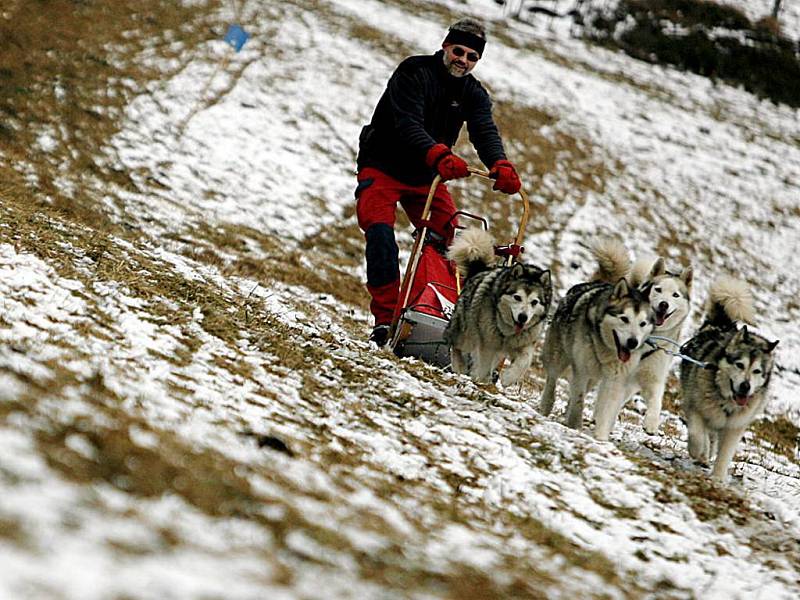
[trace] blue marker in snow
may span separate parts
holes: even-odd
[[[249,35],[242,27],[237,24],[231,24],[228,29],[225,36],[224,41],[235,49],[237,53],[239,52],[249,37]]]

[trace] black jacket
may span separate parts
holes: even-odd
[[[488,94],[481,84],[470,74],[462,78],[451,77],[443,63],[443,50],[432,55],[408,57],[397,67],[376,107],[371,123],[363,127],[359,142],[358,168],[374,167],[409,185],[429,185],[436,173],[425,164],[426,153],[435,143],[443,143],[450,147],[455,143],[462,126],[466,121],[470,139],[483,163],[490,167],[497,160],[506,158],[501,139],[491,113],[492,104]]]

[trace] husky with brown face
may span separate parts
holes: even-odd
[[[663,258],[653,259],[641,258],[631,265],[627,250],[622,243],[611,239],[604,239],[592,246],[592,251],[599,265],[594,278],[612,283],[624,276],[634,288],[649,290],[648,299],[655,313],[655,326],[651,335],[678,341],[685,321],[689,315],[693,274],[691,265],[675,271],[667,271]],[[647,405],[643,428],[651,435],[658,432],[663,397],[672,357],[665,351],[674,349],[669,342],[651,338],[650,347],[643,353],[641,362],[626,394],[628,398],[639,391]]]
[[[705,321],[696,335],[683,345],[682,353],[703,364],[702,366],[686,361],[682,362],[680,372],[683,411],[687,421],[689,455],[698,462],[706,466],[716,453],[716,458],[711,474],[712,478],[721,481],[725,479],[736,448],[744,432],[761,413],[767,402],[767,391],[774,362],[774,351],[779,341],[770,341],[738,323],[753,323],[754,316],[752,295],[745,283],[729,277],[724,277],[717,280],[711,287]]]
[[[529,367],[534,355],[534,345],[539,336],[551,302],[552,294],[549,271],[532,265],[518,262],[510,266],[494,265],[495,260],[493,240],[489,233],[480,229],[469,229],[457,236],[448,252],[448,257],[455,262],[466,283],[455,305],[452,317],[444,333],[444,338],[450,347],[452,370],[457,373],[468,373],[475,381],[489,382],[502,359],[507,357],[510,363],[501,373],[500,380],[504,386],[518,382]]]
[[[595,385],[599,386],[594,410],[595,424],[595,437],[600,440],[607,440],[616,420],[618,413],[627,397],[626,392],[637,370],[647,339],[654,327],[655,316],[647,297],[648,290],[638,290],[622,278],[613,284],[601,281],[582,283],[571,288],[560,302],[546,335],[542,355],[546,381],[540,404],[540,412],[549,416],[554,403],[556,382],[561,375],[568,372],[570,389],[566,420],[570,427],[580,429],[585,396]]]

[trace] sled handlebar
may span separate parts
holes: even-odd
[[[517,234],[514,240],[514,245],[521,247],[529,216],[529,200],[526,193],[521,187],[518,193],[523,202],[523,213],[518,227]],[[472,167],[467,167],[470,173],[486,179],[493,179],[487,171]],[[438,181],[435,178],[432,189],[433,191],[438,184]],[[514,257],[510,256],[509,255],[509,266]]]

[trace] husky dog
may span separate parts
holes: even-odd
[[[623,276],[636,288],[649,290],[648,298],[655,315],[655,325],[652,335],[675,340],[679,338],[684,322],[689,314],[693,271],[691,265],[678,272],[667,271],[663,259],[659,258],[655,260],[643,258],[631,265],[625,247],[618,241],[608,239],[595,244],[592,250],[599,263],[595,278],[612,283]],[[671,349],[666,342],[654,340],[655,347],[648,348],[644,353],[626,394],[626,400],[640,390],[647,406],[644,422],[644,429],[651,435],[657,434],[664,391],[672,357],[662,350]]]
[[[745,283],[729,277],[721,277],[711,286],[705,320],[697,334],[682,346],[682,353],[705,364],[704,367],[685,361],[681,363],[680,374],[682,394],[682,407],[687,421],[689,455],[698,462],[707,465],[712,455],[717,454],[711,476],[718,481],[724,480],[737,445],[746,429],[762,411],[767,401],[767,390],[773,366],[773,352],[779,341],[771,342],[748,329],[746,324],[739,328],[737,322],[754,324],[753,298]]]
[[[644,349],[644,343],[654,328],[655,315],[647,299],[648,290],[637,290],[622,277],[614,284],[598,281],[582,283],[571,288],[560,302],[546,336],[542,354],[543,365],[546,373],[546,381],[540,404],[540,411],[548,416],[553,406],[557,379],[568,369],[570,389],[566,424],[575,429],[580,429],[585,396],[590,389],[600,383],[594,409],[595,425],[595,438],[607,441],[618,413],[627,397],[626,392],[637,369]]]
[[[516,263],[511,266],[494,266],[494,244],[489,232],[474,228],[465,231],[458,236],[448,251],[448,258],[454,261],[465,280],[465,285],[455,305],[452,317],[444,333],[444,340],[451,348],[451,363],[454,373],[468,373],[475,381],[489,382],[501,359],[508,356],[511,364],[501,372],[501,382],[505,387],[518,381],[531,364],[534,344],[539,335],[551,303],[552,295],[550,272],[528,264]]]

